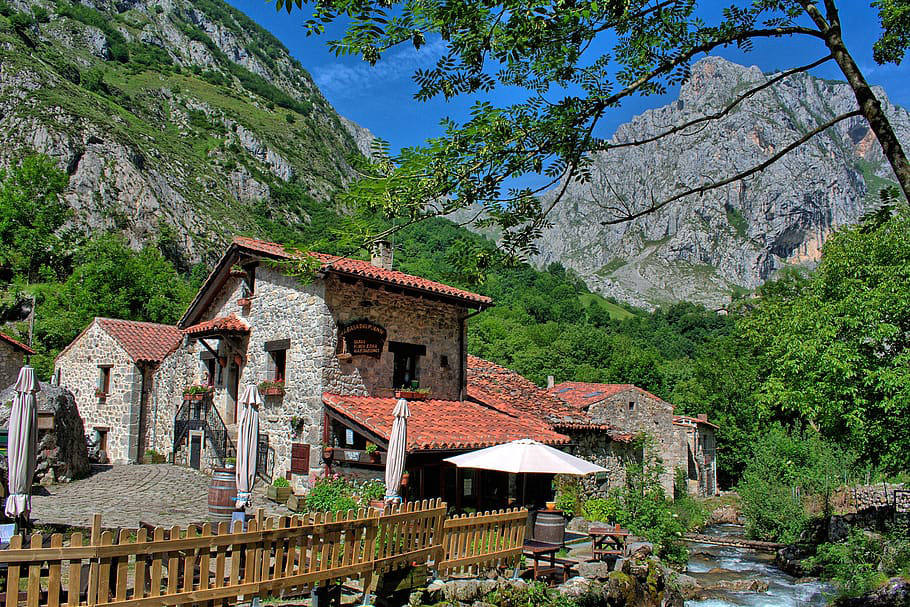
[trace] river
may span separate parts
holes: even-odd
[[[773,566],[774,555],[744,548],[692,543],[687,573],[705,587],[724,581],[758,579],[769,583],[768,592],[739,592],[728,590],[706,590],[704,600],[689,600],[684,604],[688,607],[806,607],[824,606],[827,602],[826,595],[830,594],[831,589],[828,585],[817,582],[796,583],[796,579]],[[731,525],[717,525],[706,528],[702,533],[709,535],[742,536],[742,527]]]

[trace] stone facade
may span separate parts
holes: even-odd
[[[683,467],[686,461],[685,447],[678,429],[673,423],[673,409],[672,405],[642,390],[630,388],[588,406],[588,413],[592,420],[598,423],[610,424],[624,431],[635,434],[646,433],[650,435],[656,440],[658,452],[665,466],[665,471],[661,478],[661,484],[666,494],[673,496],[674,481],[676,468]]]
[[[136,463],[142,455],[138,438],[139,432],[143,369],[136,365],[126,351],[114,338],[104,331],[96,320],[71,344],[56,358],[55,367],[60,373],[60,384],[73,393],[79,413],[84,422],[86,432],[91,435],[94,431],[106,435],[106,451],[110,461],[116,463]],[[107,394],[98,395],[99,380],[104,369],[108,369],[109,377]]]
[[[284,475],[290,468],[292,443],[310,444],[309,476],[294,475],[291,480],[298,489],[323,472],[322,448],[324,425],[323,392],[345,395],[392,395],[394,354],[390,349],[394,343],[412,344],[426,349],[417,364],[420,385],[431,388],[434,398],[456,399],[460,397],[466,359],[462,319],[466,313],[464,307],[349,283],[330,275],[305,284],[262,263],[255,268],[251,294],[248,279],[236,272],[229,275],[207,308],[194,323],[235,315],[249,325],[249,335],[204,339],[216,351],[213,400],[228,428],[236,422],[235,401],[246,386],[275,378],[267,344],[285,342],[284,396],[265,396],[260,412],[260,435],[268,438],[270,475]],[[208,351],[198,340],[188,339],[159,368],[152,388],[151,409],[155,423],[146,440],[162,453],[173,451],[173,421],[184,385],[206,382],[209,371],[203,358]],[[339,356],[339,328],[354,321],[370,321],[386,330],[386,339],[379,356]],[[231,374],[239,373],[235,385]]]
[[[717,493],[716,446],[714,433],[711,426],[696,418],[678,417],[674,424],[679,435],[684,449],[686,478],[688,485],[687,489],[690,494],[705,495],[713,495]]]
[[[569,450],[572,454],[606,468],[608,472],[597,474],[591,474],[580,478],[585,490],[585,494],[592,497],[607,497],[608,493],[611,488],[624,486],[626,477],[626,465],[635,461],[640,461],[641,456],[631,443],[614,441],[605,431],[583,430],[568,432],[572,439],[572,446]]]
[[[25,352],[20,348],[11,344],[0,338],[0,385],[5,386],[14,383],[17,379],[20,370],[24,363]]]

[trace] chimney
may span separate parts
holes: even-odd
[[[553,388],[555,384],[555,380],[553,375],[548,375],[547,378],[547,389],[551,389]]]
[[[393,258],[393,251],[391,242],[386,240],[381,240],[373,243],[371,254],[371,265],[388,270],[392,270]]]
[[[696,418],[700,421],[707,422],[708,420],[708,415],[704,413],[699,413]]]

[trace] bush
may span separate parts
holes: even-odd
[[[143,462],[147,464],[158,464],[165,463],[166,459],[164,455],[152,449],[146,450],[144,455]]]
[[[803,562],[810,570],[817,571],[821,577],[832,581],[841,597],[856,597],[870,592],[890,577],[895,575],[910,576],[910,539],[905,532],[894,531],[884,536],[870,534],[858,529],[853,529],[848,537],[843,542],[822,544],[818,546],[815,556]]]
[[[556,476],[554,480],[554,487],[556,491],[555,503],[557,509],[561,510],[569,516],[575,516],[582,513],[582,486],[577,477],[571,476]]]
[[[277,477],[272,481],[272,486],[279,488],[285,488],[290,487],[290,482],[284,477]]]
[[[817,432],[789,433],[780,426],[773,426],[754,444],[752,458],[748,461],[737,489],[742,501],[742,510],[747,522],[746,529],[748,536],[757,539],[790,543],[796,541],[811,516],[805,504],[820,496],[825,511],[830,509],[830,496],[847,471],[852,468],[853,457],[839,446],[825,441]]]
[[[307,510],[319,512],[335,512],[355,509],[359,506],[353,496],[353,486],[337,474],[332,477],[328,477],[317,480],[312,489],[307,494],[304,499]]]

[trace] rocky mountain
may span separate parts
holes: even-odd
[[[273,36],[221,0],[55,0],[0,0],[0,128],[4,135],[0,165],[9,165],[31,152],[46,153],[71,175],[65,197],[75,211],[75,226],[84,231],[112,230],[122,232],[136,245],[165,235],[189,262],[210,257],[237,230],[254,230],[261,221],[306,223],[351,176],[350,159],[368,146],[369,133],[338,116],[321,94],[306,71]]]
[[[692,196],[633,222],[609,226],[602,223],[615,215],[607,209],[619,203],[638,210],[682,190],[733,175],[763,161],[820,124],[857,106],[848,85],[797,73],[746,100],[725,118],[636,147],[618,148],[595,156],[591,183],[570,185],[565,200],[553,210],[553,227],[539,240],[539,263],[559,261],[581,273],[593,290],[648,308],[665,301],[688,300],[719,307],[734,294],[755,288],[785,266],[815,262],[827,237],[840,226],[853,223],[878,202],[879,189],[894,179],[876,140],[863,117],[843,121],[752,178],[697,196]],[[618,128],[612,140],[617,143],[637,141],[663,132],[670,127],[720,110],[739,94],[773,77],[754,67],[745,67],[713,56],[695,64],[675,103],[646,112]],[[910,113],[889,103],[883,91],[877,91],[901,140],[910,142]]]

